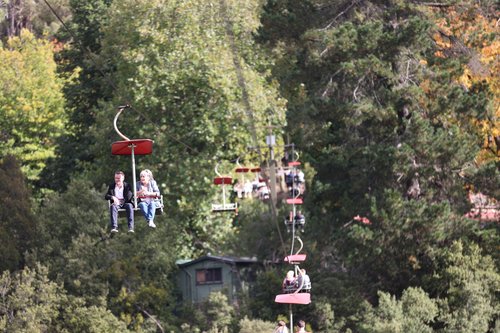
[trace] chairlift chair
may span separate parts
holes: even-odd
[[[123,110],[129,107],[131,106],[127,105],[118,107],[118,111],[114,119],[113,124],[114,128],[118,135],[125,140],[113,142],[111,148],[112,155],[131,155],[133,179],[132,185],[134,196],[134,216],[141,214],[137,204],[137,193],[135,183],[136,185],[136,174],[135,155],[147,155],[152,154],[153,140],[149,139],[130,139],[120,132],[117,126],[117,121]],[[156,214],[161,215],[164,209],[163,196],[160,195],[159,197],[155,196],[157,203]],[[126,210],[122,208],[118,210],[119,216],[120,218],[126,216]],[[109,201],[108,205],[112,205]]]
[[[228,176],[222,176],[218,171],[218,163],[215,168],[215,171],[218,176],[214,178],[214,185],[222,186],[222,203],[212,204],[212,212],[220,212],[233,211],[237,212],[238,204],[229,202],[228,201],[226,193],[226,185],[232,185],[232,177]]]
[[[235,169],[235,173],[241,174],[248,173],[250,170],[250,168],[240,165],[239,160],[239,156],[237,160],[236,159],[237,168]]]

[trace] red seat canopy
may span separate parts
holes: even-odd
[[[217,185],[222,185],[231,184],[232,182],[232,177],[224,176],[226,177],[218,177],[214,178],[214,184]]]
[[[276,296],[275,301],[276,303],[293,304],[311,304],[310,293],[293,293],[291,294],[281,294]]]
[[[298,262],[302,262],[306,260],[307,255],[305,254],[297,254],[295,255],[290,255],[284,258],[285,263],[286,262],[293,263]]]
[[[299,205],[303,204],[303,200],[300,198],[291,198],[287,199],[287,204],[292,204]]]
[[[152,152],[153,141],[149,139],[132,139],[134,140],[119,141],[112,143],[112,155],[132,155],[132,145],[134,148],[134,155],[144,155],[151,154]]]

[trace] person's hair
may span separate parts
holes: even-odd
[[[151,170],[147,169],[143,169],[145,170],[141,171],[140,175],[148,175],[151,180],[154,180],[153,176],[153,172],[152,174]]]
[[[298,323],[298,327],[302,328],[305,327],[305,322],[302,320],[301,319]]]
[[[284,326],[287,324],[282,320],[281,320],[278,322],[279,326]]]
[[[116,172],[115,170],[115,175],[119,174],[123,176],[124,178],[125,176],[125,175],[123,171],[119,170],[117,170]]]

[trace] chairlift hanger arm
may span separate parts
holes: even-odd
[[[126,104],[128,105],[120,106],[118,107],[118,111],[114,118],[113,125],[115,130],[120,137],[127,141],[130,141],[130,139],[120,132],[117,126],[117,122],[118,118],[121,114],[126,108],[130,108],[130,105]]]

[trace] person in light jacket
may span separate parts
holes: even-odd
[[[140,181],[137,182],[136,185],[137,196],[139,200],[138,207],[147,221],[149,227],[156,228],[156,226],[154,222],[155,212],[159,204],[157,199],[160,198],[160,192],[156,182],[153,177],[152,173],[148,168],[140,172]]]

